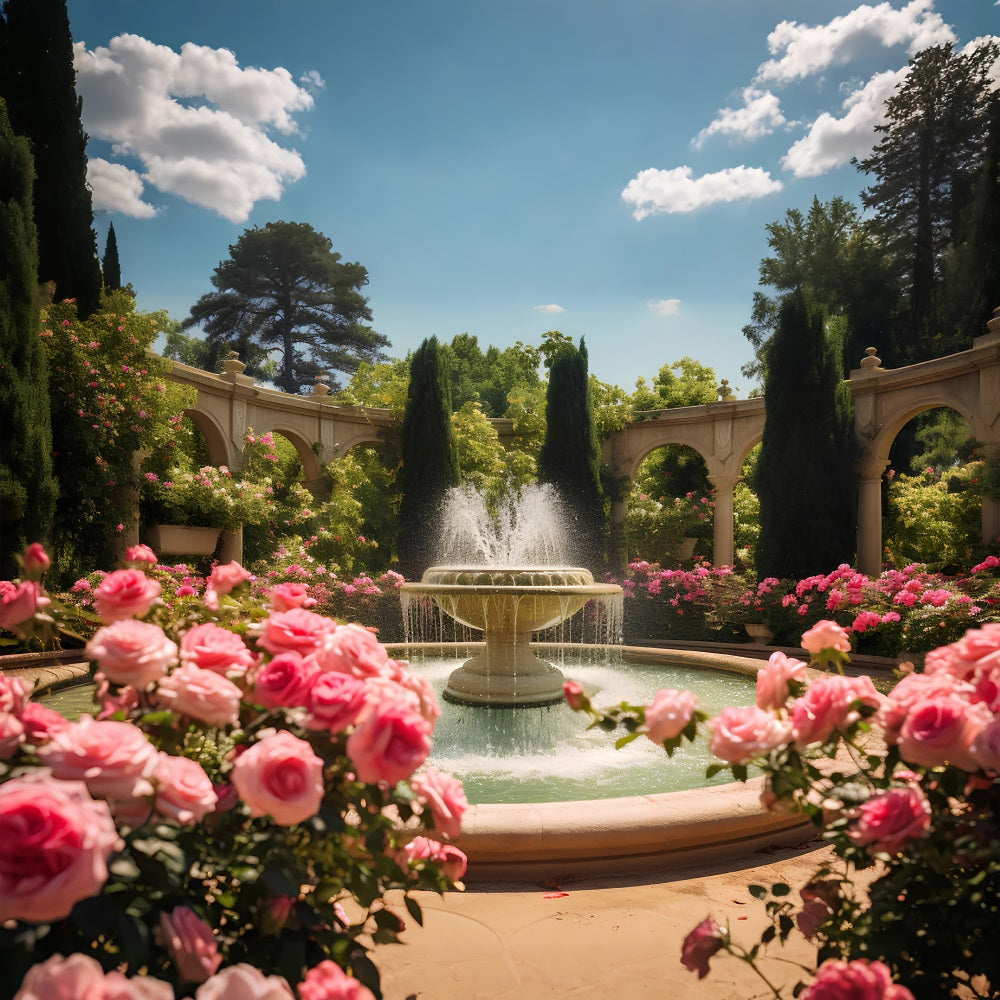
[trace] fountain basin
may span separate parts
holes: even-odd
[[[405,620],[409,620],[409,603],[412,598],[430,598],[444,614],[469,627],[484,632],[484,649],[453,672],[444,693],[445,699],[464,704],[514,705],[549,704],[562,700],[563,674],[531,649],[532,633],[553,627],[580,611],[589,600],[602,599],[621,602],[622,590],[617,584],[595,583],[590,571],[582,567],[526,566],[433,566],[425,571],[420,582],[405,582],[401,588]]]

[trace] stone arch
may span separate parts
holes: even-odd
[[[184,409],[183,415],[191,420],[203,436],[205,440],[208,460],[211,465],[218,466],[226,465],[231,468],[237,467],[239,460],[239,453],[230,447],[230,443],[225,432],[213,415],[196,407]]]
[[[321,491],[323,482],[322,469],[322,464],[318,455],[318,449],[296,427],[286,425],[279,421],[266,428],[253,428],[255,435],[267,433],[274,435],[279,435],[293,446],[302,464],[303,472],[303,484],[315,496]]]

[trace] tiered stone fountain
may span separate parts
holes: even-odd
[[[464,704],[521,705],[554,703],[562,698],[563,673],[531,650],[532,634],[556,626],[581,610],[590,601],[599,601],[606,634],[604,640],[620,641],[622,592],[618,585],[597,583],[586,568],[559,565],[564,517],[553,488],[533,485],[508,498],[492,516],[483,497],[471,489],[450,490],[443,515],[442,548],[446,557],[457,561],[428,568],[420,581],[402,584],[404,618],[411,633],[420,617],[413,603],[432,599],[440,611],[464,625],[483,632],[484,649],[450,674],[444,697]]]

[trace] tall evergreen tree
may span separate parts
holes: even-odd
[[[52,449],[46,357],[39,335],[39,323],[36,240],[32,206],[33,169],[28,141],[13,134],[3,102],[0,98],[0,427],[4,428],[0,436],[0,576],[9,579],[16,571],[14,556],[32,541],[48,541],[57,489],[52,470]]]
[[[102,284],[93,222],[92,199],[87,182],[86,136],[81,123],[81,100],[77,97],[71,33],[65,0],[4,0],[0,28],[0,94],[7,102],[10,123],[15,133],[29,138],[36,169],[36,190],[45,194],[35,199],[34,213],[38,242],[38,281],[54,283],[58,299],[76,298],[79,315],[87,316],[97,307]]]
[[[103,282],[106,291],[113,291],[121,288],[121,275],[116,234],[112,222],[109,226],[102,265]]]
[[[603,567],[607,558],[607,521],[604,510],[604,498],[600,475],[600,456],[589,385],[588,356],[583,340],[578,349],[571,343],[560,345],[551,361],[546,399],[546,432],[538,463],[540,481],[555,486],[572,522],[573,561],[579,564]]]
[[[940,290],[942,267],[967,209],[984,156],[993,91],[991,72],[1000,52],[996,43],[988,40],[967,53],[955,52],[950,44],[924,49],[911,60],[909,74],[886,103],[886,121],[875,128],[882,135],[870,156],[857,163],[858,168],[876,179],[862,195],[863,205],[875,213],[871,224],[889,258],[896,262],[909,309],[897,336],[897,354],[901,363],[910,363],[969,346],[942,336],[941,326],[943,318]]]
[[[442,499],[448,488],[458,485],[459,475],[456,443],[451,420],[452,409],[450,388],[441,348],[435,337],[423,341],[410,360],[410,378],[400,437],[401,463],[397,483],[402,495],[399,517],[398,552],[400,569],[406,577],[418,578],[432,561]]]
[[[760,501],[760,534],[756,554],[758,574],[762,577],[799,578],[831,569],[853,559],[855,522],[854,453],[849,395],[841,380],[834,353],[825,336],[822,309],[809,306],[802,290],[788,293],[781,302],[778,327],[768,347],[765,389],[766,418],[754,482]]]

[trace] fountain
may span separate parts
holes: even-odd
[[[561,624],[593,601],[599,602],[599,616],[608,637],[621,641],[621,587],[595,582],[589,569],[558,564],[564,542],[560,526],[564,522],[558,498],[551,486],[529,486],[503,500],[494,516],[489,513],[484,496],[469,488],[449,490],[443,513],[442,549],[446,558],[456,561],[427,568],[420,581],[402,585],[403,610],[408,636],[418,630],[419,616],[413,604],[431,599],[441,612],[465,626],[483,632],[484,648],[451,673],[443,697],[461,704],[523,706],[560,702],[564,678],[560,670],[531,650],[532,634]]]

